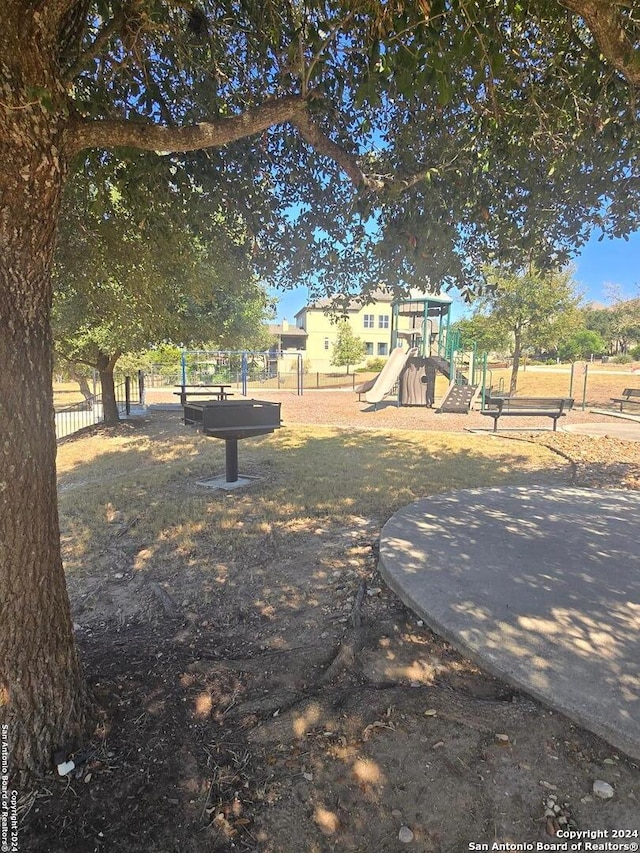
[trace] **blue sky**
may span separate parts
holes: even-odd
[[[623,296],[629,297],[640,296],[640,232],[630,235],[629,242],[622,239],[605,239],[598,243],[597,234],[585,246],[578,257],[573,260],[576,270],[575,278],[584,292],[586,301],[609,302],[606,285],[611,284],[618,285]],[[295,313],[303,307],[307,299],[306,287],[286,292],[274,291],[279,300],[277,311],[277,323],[284,318],[293,323]]]

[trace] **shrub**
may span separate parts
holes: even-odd
[[[611,359],[613,363],[618,364],[628,364],[634,360],[631,354],[620,354],[615,356]]]
[[[386,359],[382,357],[375,357],[367,360],[366,364],[355,368],[354,372],[359,373],[365,373],[380,372],[383,368],[386,362]]]

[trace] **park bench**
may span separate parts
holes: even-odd
[[[623,406],[625,403],[633,405],[640,405],[640,389],[627,388],[623,390],[621,397],[610,398],[613,403],[618,403],[620,408],[621,413],[623,410]]]
[[[234,395],[225,389],[233,387],[228,384],[214,383],[208,384],[189,385],[187,384],[174,386],[181,390],[173,392],[173,394],[180,397],[180,404],[184,406],[189,398],[198,397],[206,397],[216,400],[225,400]]]
[[[481,414],[491,416],[494,420],[493,432],[497,431],[498,420],[502,417],[507,416],[532,417],[548,417],[553,419],[553,430],[556,431],[558,419],[563,416],[572,408],[574,400],[570,398],[515,397],[489,397],[480,411]]]

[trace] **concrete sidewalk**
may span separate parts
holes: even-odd
[[[530,487],[460,491],[420,500],[396,513],[382,529],[379,569],[388,584],[427,624],[485,668],[569,716],[636,759],[640,759],[640,494],[628,491]]]
[[[640,419],[627,417],[619,420],[600,423],[578,423],[563,425],[561,431],[582,435],[597,436],[604,436],[617,439],[640,442]]]

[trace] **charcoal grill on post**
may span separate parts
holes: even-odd
[[[250,400],[216,400],[187,403],[183,406],[185,424],[198,425],[204,435],[225,440],[226,483],[234,483],[238,481],[238,440],[250,437],[268,434],[281,427],[280,403],[248,399]]]

